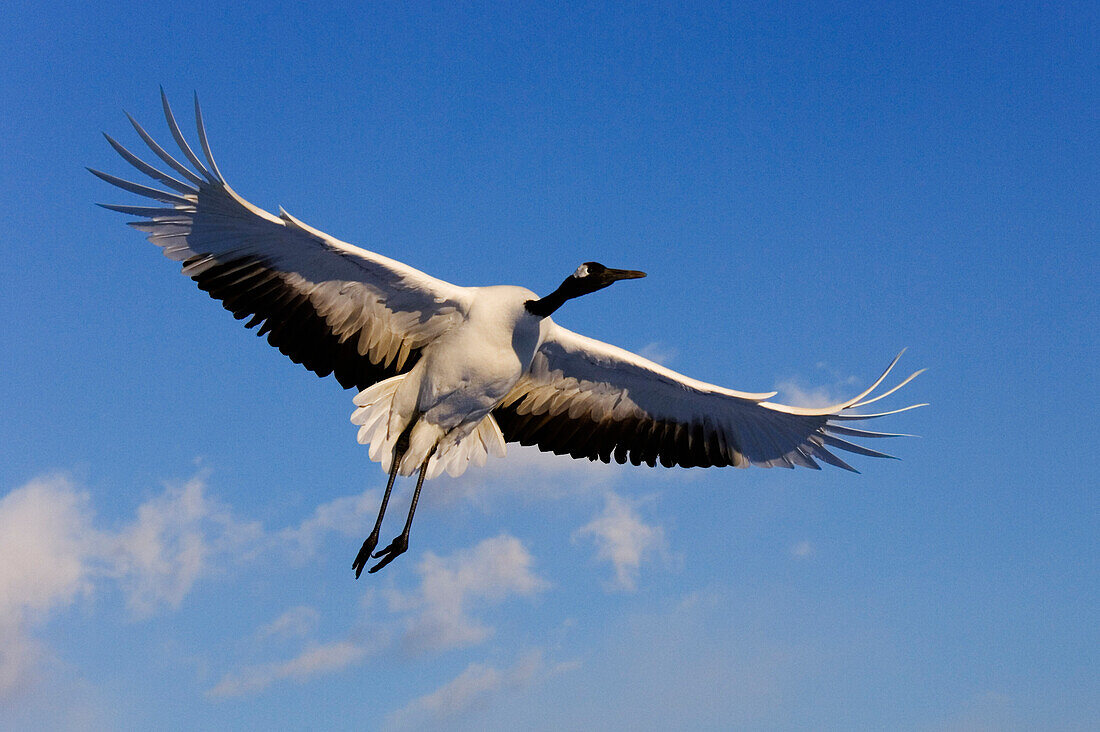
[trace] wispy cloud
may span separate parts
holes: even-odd
[[[811,557],[814,552],[814,547],[811,542],[807,540],[796,542],[790,549],[791,556],[797,559],[805,559]]]
[[[834,387],[819,386],[815,387],[807,387],[800,381],[795,378],[783,381],[777,382],[775,388],[780,394],[782,402],[794,406],[811,408],[828,406],[841,402],[844,398],[839,390]]]
[[[645,358],[655,362],[661,365],[666,366],[678,356],[678,349],[658,341],[653,341],[638,349],[638,354]]]
[[[357,535],[362,531],[362,516],[377,509],[372,491],[323,503],[298,526],[269,533],[257,522],[241,521],[223,504],[208,495],[204,476],[167,487],[141,504],[132,520],[110,530],[97,529],[91,497],[64,475],[35,479],[0,498],[0,612],[0,696],[6,696],[29,681],[50,650],[37,641],[35,631],[55,610],[71,604],[76,598],[113,586],[121,591],[131,612],[139,618],[179,606],[200,579],[234,563],[246,562],[276,545],[297,556],[313,552],[328,533]],[[516,537],[502,534],[443,557],[427,552],[415,570],[418,581],[413,590],[386,592],[389,610],[368,644],[354,638],[321,643],[311,639],[320,620],[316,608],[294,606],[255,631],[257,641],[299,638],[305,647],[290,660],[249,666],[227,674],[207,693],[217,698],[258,692],[282,680],[301,681],[340,670],[360,661],[372,648],[387,647],[398,637],[408,651],[440,651],[480,643],[492,635],[493,629],[479,620],[473,608],[496,604],[513,597],[531,597],[549,585],[535,570],[533,557]]]
[[[256,636],[261,639],[273,637],[301,637],[309,635],[317,625],[320,615],[316,609],[308,606],[298,606],[289,609],[269,623],[262,626],[256,631]]]
[[[635,588],[643,560],[666,551],[664,532],[661,527],[648,524],[642,519],[635,504],[613,492],[608,492],[603,513],[575,532],[574,538],[589,538],[596,543],[597,559],[611,563],[616,574],[610,588],[632,592]]]
[[[54,476],[34,480],[0,498],[0,608],[0,698],[14,691],[31,674],[43,650],[31,634],[31,629],[54,609],[71,603],[77,595],[92,590],[89,562],[95,553],[97,537],[90,524],[89,498],[85,492],[76,490],[66,477]]]
[[[512,536],[501,535],[442,557],[427,552],[415,569],[419,579],[416,589],[406,592],[391,589],[384,592],[387,608],[372,607],[371,633],[365,642],[359,637],[321,644],[308,639],[302,653],[290,660],[249,666],[226,674],[207,694],[219,698],[243,696],[261,692],[278,682],[286,681],[303,682],[323,674],[340,671],[394,645],[395,640],[410,652],[439,652],[478,644],[490,637],[493,631],[470,612],[471,607],[495,604],[516,596],[531,596],[548,586],[533,570],[533,559],[519,540]],[[319,614],[314,608],[300,606],[288,610],[272,621],[257,628],[255,636],[262,641],[278,637],[309,637],[318,623]]]
[[[477,709],[485,708],[503,694],[528,687],[539,680],[576,666],[573,664],[547,665],[541,650],[532,650],[522,655],[513,666],[502,669],[495,666],[473,662],[456,677],[432,692],[417,698],[401,709],[389,715],[386,726],[395,729],[422,729],[426,726],[445,725],[448,721],[462,717]]]
[[[127,594],[129,607],[139,616],[148,616],[160,606],[178,607],[199,577],[208,571],[212,559],[248,553],[259,544],[264,532],[259,523],[237,521],[227,507],[207,496],[205,479],[197,477],[180,486],[169,486],[164,493],[149,500],[139,507],[136,521],[105,541],[110,548],[107,558],[114,576]]]
[[[514,596],[530,597],[549,586],[534,570],[534,559],[518,538],[505,534],[482,541],[472,548],[460,550],[446,557],[427,552],[417,567],[421,582],[415,591],[408,593],[392,590],[388,593],[389,610],[409,614],[405,624],[404,643],[411,651],[437,651],[479,643],[489,637],[493,631],[469,613],[469,608],[475,601],[480,605],[495,604]]]
[[[198,477],[180,486],[170,486],[138,507],[136,519],[114,532],[94,528],[94,510],[87,492],[75,486],[71,479],[61,475],[38,478],[10,492],[0,500],[0,609],[0,696],[27,680],[46,651],[34,638],[34,627],[47,619],[52,610],[70,604],[75,598],[112,582],[123,591],[129,608],[136,616],[147,616],[163,606],[176,607],[215,561],[244,550],[263,534],[258,524],[237,522],[226,508],[206,497],[204,480]]]
[[[565,729],[756,729],[792,726],[784,710],[797,702],[797,689],[785,685],[787,678],[804,679],[820,648],[790,640],[802,636],[784,624],[785,634],[764,630],[786,620],[771,602],[744,592],[744,588],[714,586],[680,595],[651,596],[641,603],[627,603],[598,637],[587,639],[584,663],[557,683],[553,694],[541,695],[534,689],[522,712],[522,721],[548,719]],[[565,699],[569,707],[555,709]]]
[[[209,690],[208,695],[217,698],[237,697],[264,690],[276,681],[287,679],[303,682],[317,676],[342,670],[359,661],[367,655],[369,649],[350,641],[341,641],[308,647],[297,656],[287,661],[249,667],[239,672],[225,675],[216,686]]]
[[[443,557],[427,553],[416,569],[419,576],[418,588],[409,592],[386,591],[387,611],[373,609],[371,642],[348,640],[319,644],[309,640],[303,652],[288,660],[245,667],[226,674],[206,695],[215,698],[241,697],[261,692],[280,681],[304,681],[347,668],[393,644],[394,636],[411,652],[439,652],[483,642],[494,631],[470,615],[471,604],[493,604],[511,597],[528,597],[548,586],[532,569],[533,559],[515,536],[501,535]],[[273,637],[308,636],[317,624],[319,613],[311,607],[291,608],[271,622],[261,626],[254,635],[262,641]]]
[[[376,490],[323,503],[298,524],[283,530],[266,531],[260,523],[241,519],[208,492],[205,474],[184,482],[167,485],[139,505],[131,518],[109,528],[99,527],[90,495],[66,476],[42,477],[0,497],[0,622],[0,696],[31,681],[51,650],[37,640],[37,629],[55,612],[83,596],[116,588],[137,619],[178,607],[204,577],[233,571],[276,548],[294,557],[309,557],[332,534],[360,537],[366,515],[376,511]],[[515,598],[532,598],[549,587],[524,543],[514,536],[501,534],[443,556],[428,552],[403,577],[416,580],[402,589],[377,589],[371,594],[380,601],[369,637],[315,638],[321,615],[313,606],[294,606],[256,629],[253,641],[264,648],[291,640],[302,645],[289,659],[243,665],[227,673],[206,693],[215,698],[257,693],[281,681],[299,682],[345,669],[369,655],[396,646],[410,653],[437,653],[483,643],[496,632],[479,611]],[[642,521],[634,505],[611,493],[601,516],[577,533],[596,542],[601,557],[615,566],[615,587],[633,588],[641,564],[653,552],[663,548],[663,531]],[[577,463],[526,450],[524,467],[553,464],[546,472],[573,487],[577,478],[562,479]]]
[[[437,479],[445,488],[434,492],[427,500],[445,502],[462,500],[483,508],[494,505],[506,497],[541,501],[596,494],[618,481],[624,472],[621,466],[570,458],[541,451],[536,448],[509,444],[507,455],[504,459],[489,459],[484,467],[469,470],[459,478],[441,477]]]
[[[302,561],[313,556],[326,536],[333,533],[348,537],[354,537],[362,534],[365,526],[373,522],[381,497],[381,490],[369,489],[357,495],[340,497],[317,506],[313,513],[297,526],[284,529],[278,533],[280,544],[291,554],[292,558]]]
[[[853,396],[860,379],[853,375],[846,375],[824,362],[816,362],[815,369],[823,375],[815,380],[826,382],[818,386],[807,386],[805,378],[796,376],[776,382],[775,389],[780,392],[781,401],[793,406],[808,407],[823,407],[839,403]]]

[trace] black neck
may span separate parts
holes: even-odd
[[[619,280],[645,277],[645,272],[610,269],[593,261],[579,267],[575,274],[565,279],[557,289],[545,297],[537,300],[529,300],[525,302],[525,310],[541,318],[545,318],[557,310],[567,300],[600,290]]]
[[[538,300],[529,300],[525,302],[525,309],[529,312],[541,318],[547,317],[559,308],[569,297],[562,293],[561,288]]]
[[[583,294],[591,290],[585,288],[573,277],[569,277],[554,291],[548,295],[538,300],[529,300],[524,303],[527,311],[541,318],[549,316],[568,300]]]

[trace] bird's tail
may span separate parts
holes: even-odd
[[[506,453],[506,445],[503,435],[492,414],[486,414],[473,430],[461,437],[455,439],[455,432],[450,433],[441,440],[429,464],[427,477],[431,478],[445,471],[452,477],[457,477],[463,473],[471,462],[479,467],[484,465],[489,456],[504,457]]]
[[[360,392],[352,402],[358,407],[351,415],[351,422],[360,426],[357,437],[358,443],[370,446],[369,453],[371,460],[382,463],[383,470],[388,472],[391,466],[394,447],[399,437],[398,430],[390,430],[390,418],[393,408],[394,398],[401,383],[407,375],[403,374],[379,382]]]
[[[435,425],[424,422],[418,423],[412,430],[409,446],[399,467],[402,475],[409,475],[415,472],[426,457],[431,454],[426,477],[432,478],[445,471],[454,478],[462,474],[471,462],[479,466],[484,465],[488,456],[503,457],[506,452],[505,440],[492,414],[487,414],[471,429],[456,429],[445,432]],[[357,408],[351,416],[351,422],[359,426],[357,442],[370,446],[369,454],[371,459],[380,463],[384,471],[389,472],[392,462],[394,449],[401,430],[393,428],[391,417],[398,389],[406,375],[402,374],[379,382],[359,393],[353,400]]]

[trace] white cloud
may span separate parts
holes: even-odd
[[[793,545],[790,550],[792,556],[798,559],[804,559],[813,555],[814,551],[813,545],[807,540],[803,540]]]
[[[428,725],[439,725],[489,705],[503,693],[527,687],[537,679],[572,666],[565,664],[549,669],[541,651],[535,650],[522,655],[512,667],[503,669],[479,663],[471,663],[463,672],[434,691],[414,700],[388,717],[388,727],[402,729],[421,729]]]
[[[598,499],[611,487],[626,479],[636,483],[665,486],[673,482],[680,484],[700,480],[700,471],[677,470],[672,471],[578,459],[511,443],[504,458],[489,458],[484,466],[471,468],[458,478],[442,475],[433,480],[420,497],[421,510],[435,510],[464,503],[486,512],[498,510],[509,502],[536,503],[566,500],[573,501]],[[375,518],[381,496],[381,490],[371,490],[359,496],[324,505],[299,528],[284,532],[285,537],[304,547],[314,545],[302,537],[320,536],[320,530],[333,530],[355,538],[364,538]],[[399,483],[394,490],[407,492],[410,487]]]
[[[212,557],[244,553],[258,544],[263,534],[259,523],[242,523],[235,520],[227,508],[205,496],[205,479],[195,478],[180,486],[169,486],[164,493],[145,502],[138,508],[136,521],[123,529],[109,541],[113,545],[109,558],[118,581],[127,595],[129,607],[139,616],[147,616],[163,605],[178,607],[197,579],[208,571]]]
[[[304,560],[314,555],[325,536],[330,533],[336,533],[344,536],[365,538],[366,534],[373,525],[381,499],[381,490],[369,489],[358,495],[341,497],[317,506],[312,515],[296,527],[284,529],[278,535],[281,543],[297,560]]]
[[[36,639],[36,630],[54,611],[89,593],[118,588],[134,616],[145,617],[162,609],[178,607],[203,577],[258,556],[260,551],[278,548],[299,555],[312,553],[327,534],[360,535],[365,519],[376,511],[376,490],[324,503],[297,527],[266,534],[259,523],[239,521],[225,505],[208,495],[204,476],[166,487],[138,506],[132,518],[110,529],[98,528],[89,494],[64,476],[36,479],[0,498],[0,601],[0,695],[8,695],[33,680],[50,650]],[[257,692],[283,679],[300,681],[346,668],[399,637],[407,651],[439,651],[480,643],[494,633],[471,609],[500,603],[514,597],[532,597],[549,585],[535,570],[533,557],[516,537],[502,534],[443,557],[428,552],[414,569],[418,580],[413,590],[384,592],[390,615],[374,627],[369,645],[354,638],[321,644],[310,639],[320,620],[316,608],[294,606],[256,630],[257,641],[302,637],[305,649],[289,660],[251,666],[226,675],[207,693],[218,698]]]
[[[260,627],[256,634],[259,638],[280,637],[300,637],[308,635],[316,626],[320,617],[319,612],[314,608],[306,606],[298,606],[289,609],[271,622]]]
[[[199,577],[207,572],[213,559],[244,551],[261,539],[260,525],[237,523],[225,508],[204,497],[205,483],[199,477],[179,487],[171,487],[139,506],[135,520],[114,532],[94,528],[94,512],[88,495],[65,476],[39,477],[0,498],[0,635],[0,697],[29,682],[47,651],[34,637],[34,628],[47,620],[52,610],[71,604],[76,598],[112,581],[121,588],[132,611],[144,617],[163,605],[177,607]]]
[[[207,694],[212,697],[235,697],[259,692],[282,680],[304,681],[321,674],[339,671],[391,645],[398,634],[406,649],[415,652],[437,652],[480,643],[494,632],[467,612],[471,605],[483,606],[498,603],[514,596],[531,596],[548,586],[533,570],[533,559],[518,539],[503,534],[442,558],[428,552],[416,567],[420,582],[414,592],[386,591],[387,609],[371,608],[372,617],[370,639],[367,643],[350,640],[322,644],[310,643],[300,655],[288,661],[256,665],[226,674]],[[317,624],[320,615],[314,608],[299,606],[288,610],[274,620],[257,628],[256,637],[262,640],[274,637],[308,636]]]
[[[860,382],[859,378],[853,375],[846,375],[824,362],[815,363],[816,370],[825,372],[829,384],[807,388],[801,378],[793,377],[776,383],[775,388],[780,394],[782,402],[795,406],[814,408],[828,406],[845,401],[856,394],[855,386]]]
[[[634,505],[611,491],[607,496],[603,513],[588,524],[576,531],[573,538],[591,538],[597,546],[597,559],[611,563],[615,571],[615,580],[610,586],[614,589],[634,591],[642,561],[656,553],[664,554],[666,547],[663,528],[644,523]]]
[[[12,692],[32,674],[43,650],[31,634],[31,628],[44,620],[53,608],[68,605],[77,595],[91,591],[89,563],[94,554],[98,537],[91,528],[88,495],[74,488],[67,478],[59,476],[36,479],[0,498],[0,597],[0,698]]]
[[[484,467],[473,467],[457,479],[444,476],[435,479],[442,487],[426,496],[426,501],[444,503],[463,500],[485,509],[505,498],[519,496],[527,500],[556,500],[601,492],[620,478],[624,470],[622,466],[577,459],[541,451],[534,447],[509,444],[506,458],[490,458]]]
[[[21,616],[13,618],[7,617],[0,619],[0,700],[13,696],[23,687],[28,685],[40,661],[43,651],[39,643],[29,632],[26,626],[28,622]]]
[[[321,645],[312,645],[294,658],[284,662],[249,667],[235,674],[228,674],[208,692],[209,696],[223,698],[240,696],[261,691],[279,680],[290,679],[302,682],[323,674],[339,671],[359,661],[367,655],[367,648],[350,641],[340,641]]]
[[[437,721],[449,716],[462,714],[491,694],[499,692],[507,677],[497,668],[480,664],[471,664],[457,677],[430,694],[418,698],[408,706],[395,714],[395,721],[402,726],[409,726],[408,721],[415,717],[424,715],[432,717]]]
[[[775,389],[780,392],[782,403],[800,407],[824,407],[839,403],[845,399],[834,388],[821,386],[817,387],[805,387],[797,380],[791,379],[775,383]]]
[[[277,549],[300,555],[313,552],[328,534],[359,536],[377,508],[377,490],[337,499],[318,506],[299,526],[267,533],[258,522],[243,521],[208,493],[205,476],[165,487],[140,504],[131,518],[104,529],[96,519],[90,495],[64,476],[36,479],[0,498],[0,618],[0,696],[29,684],[52,654],[35,636],[50,615],[84,595],[117,589],[135,617],[179,607],[203,578],[252,560],[263,551]],[[495,633],[478,611],[517,597],[533,597],[550,585],[536,570],[534,558],[518,538],[505,533],[441,557],[428,551],[414,568],[416,581],[410,590],[376,590],[372,594],[386,603],[366,643],[357,637],[325,643],[312,639],[320,620],[316,608],[296,606],[256,629],[255,640],[266,643],[279,639],[300,638],[304,649],[292,659],[249,666],[226,675],[207,693],[220,697],[248,694],[284,680],[299,681],[342,670],[397,640],[407,652],[438,652],[480,644]],[[633,581],[642,558],[661,538],[660,530],[644,525],[626,502],[611,498],[604,519],[590,524],[590,531],[607,541],[607,555],[625,585]],[[576,476],[591,475],[589,466],[528,450],[525,467],[547,465],[564,484],[576,486]],[[614,531],[613,522],[625,520],[626,529]]]
[[[804,686],[799,686],[813,660],[820,663],[813,641],[803,643],[796,624],[789,625],[783,608],[742,588],[713,587],[677,596],[650,596],[642,603],[626,604],[598,634],[584,636],[585,662],[555,684],[536,687],[517,703],[504,699],[485,714],[485,728],[502,719],[512,728],[597,729],[746,729],[789,728],[805,717],[792,716],[788,711],[804,700]]]
[[[74,488],[69,480],[63,477],[37,478],[0,499],[0,576],[0,613],[6,616],[18,609],[45,610],[59,603],[70,602],[79,591],[88,589],[86,563],[95,539],[90,527],[88,494]]]
[[[468,606],[475,600],[481,605],[501,602],[512,596],[532,596],[549,585],[533,571],[534,559],[517,538],[503,534],[443,558],[427,551],[416,569],[421,578],[419,588],[410,594],[392,590],[387,595],[391,611],[411,613],[405,625],[404,643],[412,651],[437,651],[480,643],[492,634],[492,630],[467,613]]]
[[[645,358],[661,365],[666,366],[679,355],[677,349],[657,341],[654,341],[647,344],[638,350],[638,354]]]

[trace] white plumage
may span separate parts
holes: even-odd
[[[852,470],[832,449],[879,457],[889,457],[845,439],[898,436],[852,428],[849,423],[912,409],[920,404],[875,415],[849,412],[891,394],[921,372],[916,372],[885,393],[871,397],[898,360],[867,390],[850,400],[824,408],[798,408],[768,401],[775,393],[743,393],[691,379],[627,351],[572,332],[554,323],[548,315],[568,299],[644,274],[585,263],[545,299],[522,287],[460,287],[434,278],[394,260],[332,238],[281,211],[277,217],[248,203],[230,188],[214,163],[196,98],[195,114],[204,163],[189,147],[162,92],[162,103],[171,133],[190,167],[172,157],[130,117],[141,139],[179,178],[152,167],[108,136],[109,143],[127,162],[169,190],[133,183],[99,171],[90,171],[113,185],[160,203],[153,206],[106,205],[113,210],[141,218],[130,224],[139,229],[204,290],[252,327],[287,355],[322,376],[333,374],[343,386],[358,388],[352,421],[359,426],[358,438],[391,475],[377,523],[355,563],[357,577],[374,546],[395,474],[420,473],[405,531],[383,552],[374,572],[404,551],[421,482],[443,471],[459,476],[471,462],[481,465],[488,456],[504,456],[506,442],[519,442],[573,457],[664,466],[818,467],[817,460]]]

